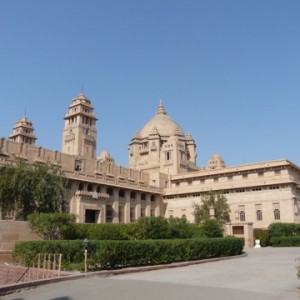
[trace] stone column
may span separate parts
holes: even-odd
[[[125,198],[124,215],[124,222],[125,224],[130,223],[130,192],[129,190],[125,190]]]
[[[121,189],[117,188],[114,188],[113,193],[113,206],[112,204],[113,212],[113,223],[119,223],[119,190]]]
[[[136,192],[136,199],[135,214],[135,220],[139,219],[141,216],[141,194],[140,192]]]

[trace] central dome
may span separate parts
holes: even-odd
[[[169,137],[175,135],[180,135],[184,136],[184,134],[180,126],[168,116],[164,108],[162,101],[160,101],[160,104],[158,108],[154,117],[147,123],[146,124],[140,132],[140,136],[143,138],[147,137],[154,131],[158,132],[159,135],[163,137]]]

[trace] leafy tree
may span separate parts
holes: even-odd
[[[2,217],[6,217],[7,215],[11,215],[16,219],[22,219],[26,220],[29,214],[34,213],[54,212],[63,211],[65,206],[66,179],[63,176],[60,166],[47,163],[37,163],[29,164],[24,160],[18,160],[16,164],[4,165],[0,167],[0,206]]]
[[[193,204],[194,211],[193,213],[195,217],[195,223],[199,223],[205,220],[210,219],[210,215],[209,212],[210,208],[213,208],[215,212],[215,219],[220,220],[218,221],[226,222],[230,221],[229,213],[230,211],[229,206],[228,206],[226,197],[224,195],[217,193],[211,192],[201,198],[201,203],[198,204],[196,203]]]
[[[59,240],[64,239],[64,233],[68,231],[73,223],[74,225],[76,219],[75,215],[66,213],[43,213],[39,214],[32,214],[28,216],[29,223],[31,228],[35,231],[45,240]]]

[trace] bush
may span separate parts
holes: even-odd
[[[190,261],[216,257],[237,255],[242,253],[244,243],[244,239],[232,238],[214,238],[212,239],[194,239],[172,240],[150,240],[136,241],[132,240],[126,241],[90,241],[88,252],[88,264],[90,270],[107,269],[111,269],[127,267],[162,264],[183,261]],[[68,270],[76,268],[83,269],[83,241],[74,240],[72,241],[44,241],[22,242],[17,243],[13,252],[13,256],[26,265],[30,265],[35,257],[38,253],[63,253],[62,264],[63,269]]]
[[[91,240],[125,240],[129,239],[129,232],[130,232],[129,228],[131,224],[111,224],[105,223],[107,224],[82,224],[76,223],[65,232],[65,239],[82,239],[87,238]]]
[[[260,241],[260,245],[263,247],[269,246],[270,245],[269,236],[269,231],[266,229],[260,229],[256,228],[255,230],[254,228],[254,239],[259,239]]]
[[[138,219],[136,223],[126,224],[74,224],[63,231],[65,239],[82,239],[87,238],[91,240],[118,240],[141,239],[154,239],[187,238],[191,238],[193,234],[193,226],[187,222],[185,218],[172,218],[168,220],[161,217],[143,217]]]
[[[205,220],[201,225],[201,229],[204,236],[209,238],[218,237],[223,237],[223,229],[222,225],[218,220],[214,219],[207,219],[209,220]]]
[[[271,240],[274,237],[285,237],[296,236],[300,236],[300,224],[290,223],[274,223],[269,226],[269,236]]]
[[[72,225],[75,221],[76,218],[75,215],[66,213],[42,213],[40,214],[32,214],[28,216],[29,224],[32,229],[40,235],[43,239],[48,240],[63,239],[65,238],[64,233],[71,229]]]
[[[133,224],[134,228],[134,237],[137,239],[143,240],[148,239],[163,239],[170,238],[170,233],[168,221],[165,218],[161,217],[142,217],[137,220],[137,222]]]
[[[300,236],[295,236],[291,237],[275,237],[271,238],[270,242],[273,247],[299,247],[300,245]]]

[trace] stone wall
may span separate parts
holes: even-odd
[[[0,220],[0,254],[4,254],[9,253],[13,250],[15,243],[19,241],[24,241],[37,240],[41,239],[37,234],[30,229],[28,222],[22,221],[21,221]]]

